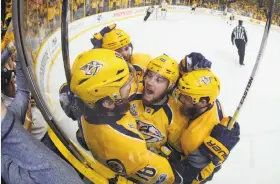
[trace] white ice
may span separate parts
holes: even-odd
[[[245,66],[240,67],[238,63],[238,56],[236,47],[232,45],[230,40],[231,32],[237,22],[230,26],[220,17],[207,15],[191,15],[187,13],[167,13],[167,20],[149,20],[143,23],[143,17],[139,17],[118,22],[116,22],[118,27],[128,32],[131,36],[134,49],[134,53],[150,53],[153,57],[165,53],[179,61],[187,54],[194,52],[200,52],[207,58],[213,62],[212,69],[220,78],[222,86],[219,98],[227,115],[233,115],[242,95],[255,62],[259,49],[263,33],[264,27],[245,23],[244,25],[247,30],[249,41],[246,49]],[[258,71],[244,105],[238,120],[241,126],[241,139],[239,143],[235,148],[219,173],[217,173],[211,183],[230,184],[240,183],[255,184],[260,184],[264,183],[275,184],[280,183],[280,120],[278,116],[280,112],[280,66],[280,33],[275,31],[271,31],[268,40],[266,49]],[[60,123],[71,139],[75,140],[76,123],[67,118],[62,111],[58,102],[58,91],[60,86],[65,80],[61,55],[59,55],[52,68],[50,78],[50,83],[51,89],[50,96],[52,100],[51,105],[56,118],[60,119]],[[95,31],[100,31],[99,27],[79,36],[70,43],[70,57],[72,62],[80,52],[93,48],[89,40]]]

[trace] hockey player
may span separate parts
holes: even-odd
[[[248,40],[247,33],[245,29],[242,24],[243,24],[243,21],[241,20],[240,19],[238,23],[239,25],[234,28],[232,32],[231,37],[232,45],[234,45],[234,42],[238,50],[239,59],[239,63],[240,65],[244,65],[245,50]]]
[[[137,59],[145,59],[144,60],[149,58],[151,59],[150,55],[146,54],[136,54],[139,56],[135,57],[132,57],[133,53],[133,44],[132,46],[130,35],[124,31],[120,29],[116,29],[116,23],[111,25],[103,28],[99,33],[95,33],[91,41],[95,49],[96,48],[103,48],[116,51],[116,52],[120,53],[125,60],[133,65],[135,64],[133,63],[138,63],[140,62],[135,60]],[[147,60],[142,62],[147,63]],[[138,55],[142,55],[142,58],[140,56]],[[135,68],[138,69],[140,68]]]
[[[167,4],[166,0],[163,0],[162,4],[161,2],[161,19],[166,19],[167,14],[168,2]]]
[[[146,14],[144,18],[144,21],[147,21],[150,16],[154,11],[155,7],[154,3],[150,6],[149,6],[146,12]]]
[[[147,71],[145,73],[143,81],[144,87],[143,91],[138,90],[136,97],[130,102],[131,106],[130,110],[136,121],[138,130],[144,135],[148,148],[159,155],[162,151],[163,146],[166,146],[170,149],[174,150],[178,159],[179,159],[182,152],[179,139],[182,131],[186,128],[188,120],[180,114],[180,110],[173,97],[169,95],[173,89],[179,76],[179,69],[178,62],[166,55],[160,55],[150,61],[147,67]],[[180,67],[185,69],[186,71],[190,71],[194,69],[201,69],[211,67],[210,61],[205,61],[203,56],[198,53],[193,53],[189,55],[190,59],[188,64]],[[203,57],[198,57],[199,54]]]
[[[124,31],[119,29],[115,29],[117,24],[113,24],[105,27],[99,32],[94,34],[94,36],[91,40],[94,47],[94,49],[99,48],[104,48],[116,51],[117,52],[122,55],[123,58],[129,63],[133,64],[137,74],[138,81],[142,81],[143,75],[147,66],[148,62],[152,59],[150,55],[146,54],[132,54],[133,47],[131,43],[130,36]],[[80,119],[81,113],[77,105],[76,99],[75,95],[71,94],[69,87],[65,82],[61,87],[59,91],[60,97],[60,103],[62,108],[68,117],[74,120],[78,120],[79,128],[76,134],[77,139],[82,146],[87,150],[87,146],[84,140],[82,130]],[[139,88],[140,89],[144,88],[140,83]]]
[[[191,14],[193,14],[194,13],[195,15],[195,9],[196,11],[197,5],[197,4],[198,3],[194,2],[191,7]]]
[[[220,165],[224,162],[232,148],[236,145],[239,140],[240,130],[237,122],[232,130],[227,130],[227,125],[230,119],[229,117],[225,117],[220,102],[216,99],[220,92],[220,80],[209,70],[198,70],[189,72],[179,79],[178,85],[173,93],[180,104],[182,104],[180,112],[190,118],[189,127],[183,131],[181,138],[181,144],[183,151],[186,156],[186,160],[182,161],[180,166],[182,170],[181,171],[184,181],[186,184],[205,182],[211,180],[215,172],[220,169]]]
[[[127,33],[122,30],[118,29],[116,29],[116,24],[112,24],[109,26],[107,26],[103,28],[100,32],[94,34],[92,39],[91,37],[91,39],[92,45],[93,43],[94,48],[103,48],[111,50],[113,50],[119,53],[123,56],[125,60],[130,62],[130,57],[132,53],[133,49],[133,47],[131,43],[130,37]]]
[[[135,178],[142,183],[156,183],[169,184],[174,183],[175,178],[171,167],[166,159],[147,150],[146,144],[141,133],[137,130],[135,121],[129,112],[129,96],[138,90],[134,87],[137,83],[132,67],[116,52],[105,49],[95,49],[85,52],[79,55],[73,63],[71,81],[71,90],[79,99],[79,108],[82,109],[82,116],[81,120],[85,139],[90,151],[96,159],[118,174],[123,176]]]
[[[233,20],[234,22],[235,17],[235,13],[233,11],[230,16],[228,22],[227,20],[227,24],[228,24],[232,25]]]
[[[222,15],[224,20],[226,18],[228,9],[226,5],[224,5],[224,10]]]
[[[148,149],[158,154],[161,154],[161,147],[166,145],[171,148],[177,151],[182,152],[180,145],[180,138],[181,132],[187,127],[187,119],[180,115],[180,111],[173,97],[167,94],[173,89],[179,76],[179,71],[178,62],[165,55],[160,55],[150,61],[144,76],[143,83],[144,87],[143,91],[139,91],[134,99],[130,104],[131,106],[130,111],[136,120],[137,128],[144,136]]]

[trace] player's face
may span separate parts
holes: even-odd
[[[180,95],[179,100],[182,104],[184,107],[185,108],[193,108],[197,106],[195,105],[197,104],[193,103],[192,97],[183,95]]]
[[[165,78],[158,74],[154,72],[152,72],[148,70],[145,75],[144,80],[144,89],[142,99],[144,103],[144,104],[148,105],[156,102],[162,99],[163,97],[166,93],[169,83],[169,81]]]
[[[116,100],[115,103],[111,100],[106,100],[102,103],[103,107],[104,107],[109,111],[117,113],[123,113],[128,111],[130,107],[129,102],[132,98],[133,99],[136,93],[138,88],[138,84],[136,74],[134,70],[132,71],[131,71],[128,79],[126,83],[121,87],[119,92],[120,92],[121,99]],[[133,68],[132,65],[131,67]]]
[[[204,100],[201,101],[195,104],[191,96],[181,95],[180,94],[179,100],[182,104],[181,109],[181,113],[185,115],[190,117],[194,116],[202,111],[207,106],[207,102]]]
[[[117,52],[122,55],[122,56],[128,63],[130,61],[131,53],[131,47],[132,46],[128,45],[126,46],[125,46],[121,48],[116,50],[116,52]]]

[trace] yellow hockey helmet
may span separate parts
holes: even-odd
[[[149,54],[145,54],[137,53],[131,56],[131,63],[135,69],[138,75],[143,75],[146,70],[149,63],[152,59],[152,58]]]
[[[147,67],[147,70],[160,74],[163,77],[169,80],[169,88],[174,84],[175,84],[179,76],[179,69],[178,62],[175,60],[164,54],[155,58],[150,61]]]
[[[126,62],[121,56],[120,54],[114,51],[105,49],[92,49],[94,50],[87,51],[77,56],[73,64],[71,82],[70,86],[73,93],[77,95],[81,100],[88,104],[92,107],[95,102],[106,97],[110,97],[114,102],[123,98],[120,92],[121,88],[127,84],[131,75],[130,68]]]
[[[216,99],[220,92],[220,81],[218,78],[212,71],[208,70],[198,70],[196,71],[192,71],[187,73],[179,79],[178,85],[176,89],[174,91],[175,97],[178,98],[181,94],[183,95],[190,96],[192,99],[194,104],[199,102],[202,97],[209,97],[209,103],[213,103]]]
[[[108,49],[111,50],[116,50],[121,48],[130,44],[131,42],[130,36],[125,32],[123,30],[117,29],[113,29],[113,30],[105,34],[102,41],[102,48]]]

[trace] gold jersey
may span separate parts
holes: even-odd
[[[85,140],[89,149],[95,158],[118,174],[131,177],[143,183],[156,183],[171,184],[174,180],[173,172],[169,163],[166,159],[147,150],[146,144],[142,134],[137,129],[135,120],[128,111],[125,115],[109,116],[98,117],[96,116],[90,120],[86,120],[84,116],[82,118],[82,124]]]
[[[210,135],[213,128],[216,124],[220,123],[220,122],[224,116],[223,110],[221,105],[219,101],[217,99],[214,104],[205,112],[198,117],[193,120],[190,120],[188,128],[183,132],[181,139],[181,144],[185,155],[187,155],[197,150],[198,148],[203,142],[206,137]]]
[[[137,94],[134,100],[130,104],[131,106],[130,111],[133,116],[136,120],[137,125],[137,129],[143,134],[148,147],[152,151],[156,153],[160,153],[161,147],[165,145],[167,142],[174,148],[181,153],[182,151],[180,144],[180,138],[182,133],[186,128],[188,119],[180,114],[180,110],[179,109],[178,104],[176,104],[175,100],[172,96],[168,96],[165,102],[161,105],[153,105],[145,106],[142,101],[142,94]]]

